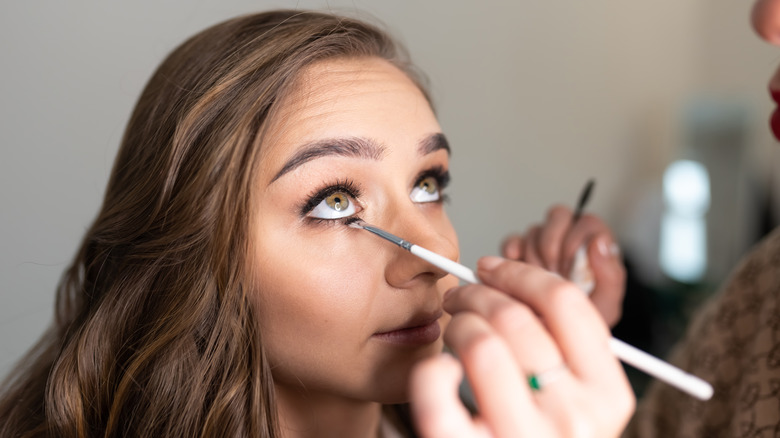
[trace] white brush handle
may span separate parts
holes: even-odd
[[[713,394],[713,388],[709,383],[641,350],[613,337],[609,344],[612,351],[620,360],[633,366],[701,400],[709,400]],[[417,245],[412,245],[410,249],[411,253],[468,283],[476,284],[480,283],[475,273],[467,267],[438,254]]]
[[[438,254],[417,245],[412,245],[410,249],[411,253],[464,281],[468,283],[476,284],[480,283],[475,273],[467,267]]]
[[[701,400],[709,400],[713,394],[713,387],[707,382],[647,353],[620,340],[613,337],[610,340],[610,348],[620,360],[662,380],[680,389]]]

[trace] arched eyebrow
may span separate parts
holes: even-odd
[[[337,156],[352,157],[373,160],[381,160],[386,152],[386,147],[372,140],[360,137],[344,137],[319,140],[305,145],[298,150],[282,167],[272,179],[269,184],[274,182],[287,173],[312,160],[329,156]],[[450,153],[450,149],[444,134],[438,133],[425,138],[419,143],[418,152],[421,156],[443,149]]]
[[[424,140],[420,142],[420,145],[418,149],[418,153],[422,156],[435,152],[442,149],[446,150],[449,156],[451,152],[449,144],[445,136],[441,133],[437,133],[425,138]]]

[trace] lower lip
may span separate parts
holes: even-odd
[[[770,120],[770,126],[773,133],[776,139],[780,140],[780,108],[776,108],[772,114]]]
[[[438,340],[441,334],[441,329],[437,320],[429,324],[421,326],[410,328],[375,334],[374,337],[386,342],[399,345],[412,346],[420,346],[430,344]]]

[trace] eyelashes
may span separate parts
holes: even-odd
[[[427,177],[433,177],[438,183],[440,188],[443,189],[449,185],[451,177],[449,170],[445,170],[443,166],[435,166],[426,170],[425,170],[419,174],[415,181],[415,185],[419,184],[421,181]]]
[[[330,222],[354,216],[362,210],[356,201],[360,199],[362,191],[358,183],[350,179],[342,179],[314,191],[299,207],[300,216],[309,219],[319,222]],[[419,173],[415,179],[409,195],[413,202],[421,204],[446,202],[449,198],[441,192],[449,185],[451,173],[442,166],[434,166]]]

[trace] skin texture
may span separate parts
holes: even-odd
[[[440,202],[416,202],[410,196],[421,172],[437,166],[447,169],[449,154],[444,148],[424,154],[419,145],[441,130],[426,98],[406,75],[383,59],[366,58],[323,61],[308,68],[297,82],[292,95],[282,102],[264,142],[255,215],[253,261],[257,286],[258,322],[272,366],[282,428],[288,436],[310,435],[315,431],[327,431],[330,436],[370,436],[378,426],[381,404],[407,401],[408,375],[415,362],[439,353],[443,345],[442,336],[425,345],[398,345],[376,335],[434,318],[443,332],[450,317],[442,312],[443,292],[457,284],[457,279],[364,231],[350,228],[338,221],[318,222],[301,215],[301,208],[313,194],[324,187],[349,180],[360,189],[359,199],[349,199],[360,218],[457,261],[459,255],[456,235]],[[327,155],[310,160],[276,178],[279,172],[295,154],[313,142],[344,137],[362,137],[383,148],[373,157]]]

